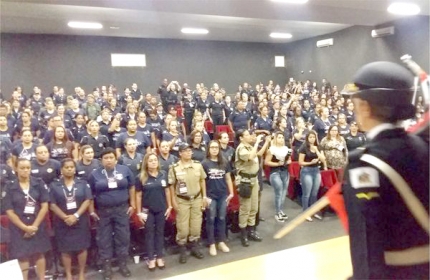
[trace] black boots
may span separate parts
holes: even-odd
[[[119,265],[119,270],[120,274],[124,277],[130,277],[131,275],[131,273],[127,266],[127,261],[125,260],[120,260]]]
[[[255,230],[255,226],[250,226],[248,227],[249,229],[249,239],[253,241],[261,242],[262,240],[262,239],[259,235],[257,231]]]
[[[105,260],[103,263],[103,271],[102,275],[104,280],[111,280],[112,278],[112,272],[111,261],[109,260]]]
[[[187,262],[187,254],[185,245],[179,245],[179,261],[182,265],[183,264]]]
[[[247,247],[249,246],[248,236],[248,232],[246,228],[241,228],[241,240],[242,246]]]
[[[194,241],[192,242],[191,243],[191,255],[197,258],[197,259],[201,259],[205,257],[204,256],[200,249],[200,247],[198,241]]]

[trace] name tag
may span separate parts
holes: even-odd
[[[67,197],[66,206],[67,210],[69,210],[76,209],[77,207],[76,200],[74,196],[70,197]]]
[[[31,173],[35,174],[40,172],[39,171],[38,169],[34,169],[36,170],[31,170]]]
[[[180,184],[179,182],[179,194],[186,194],[187,192],[187,187],[185,182],[181,182]]]
[[[85,171],[79,171],[78,174],[85,174]]]
[[[25,206],[24,211],[25,214],[29,214],[34,215],[35,213],[35,206]]]
[[[116,189],[118,186],[116,180],[112,179],[109,179],[108,182],[108,188],[111,189]]]

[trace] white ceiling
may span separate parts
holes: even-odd
[[[373,26],[400,18],[385,11],[392,0],[310,0],[305,6],[274,2],[267,0],[1,0],[1,33],[57,34],[130,37],[143,38],[164,38],[229,41],[260,42],[280,42],[284,43],[330,33],[355,25]],[[69,28],[66,23],[71,20],[82,21],[96,21],[102,23],[104,28],[100,30],[78,30]],[[185,35],[179,31],[184,27],[206,28],[210,32],[206,35]],[[429,15],[429,0],[409,0],[406,2],[414,2],[420,5],[422,15]],[[293,39],[273,39],[269,37],[270,32],[287,32],[293,35]],[[109,27],[120,27],[113,30]]]

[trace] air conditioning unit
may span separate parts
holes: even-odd
[[[329,39],[321,40],[317,41],[316,45],[319,49],[320,48],[331,46],[333,45],[333,38],[331,38]]]
[[[394,26],[390,26],[392,27],[380,28],[382,29],[376,29],[372,30],[371,35],[373,38],[377,38],[386,36],[393,35],[395,34],[395,30]]]

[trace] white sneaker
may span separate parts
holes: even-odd
[[[209,248],[209,254],[212,256],[216,256],[217,254],[217,253],[216,249],[215,244],[211,244]]]
[[[276,221],[284,223],[282,222],[285,222],[285,220],[281,215],[280,213],[276,214],[275,217]]]
[[[319,220],[322,220],[323,218],[320,214],[316,213],[318,214],[314,214],[314,217]]]
[[[219,242],[221,243],[218,243],[218,247],[222,252],[226,253],[230,252],[230,250],[228,246],[223,242]]]
[[[287,216],[282,210],[279,212],[279,216],[280,214],[284,219],[285,220],[289,219],[288,218],[288,214]]]
[[[308,222],[312,222],[313,220],[311,217],[307,217],[306,219]]]

